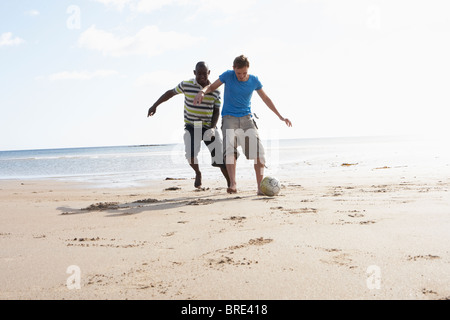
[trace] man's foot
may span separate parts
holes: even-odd
[[[195,182],[194,184],[195,188],[201,189],[202,185],[202,176],[200,172],[198,173],[196,173]]]
[[[237,193],[237,189],[229,187],[227,189],[227,193],[232,194],[236,194]]]

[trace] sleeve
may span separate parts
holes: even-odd
[[[181,82],[174,88],[174,92],[177,94],[184,94],[184,82],[185,81]]]
[[[230,69],[229,71],[227,71],[223,73],[219,76],[219,80],[223,83],[226,83],[229,78],[230,73]],[[233,72],[232,70],[231,72]]]
[[[263,88],[263,86],[258,77],[255,76],[255,90],[257,91]]]

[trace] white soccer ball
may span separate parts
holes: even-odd
[[[279,180],[273,177],[267,176],[261,182],[261,183],[260,187],[262,192],[267,196],[275,196],[279,194],[281,189],[281,184]]]

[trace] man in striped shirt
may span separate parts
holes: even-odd
[[[201,147],[202,140],[208,148],[211,154],[212,166],[219,167],[227,181],[228,188],[229,186],[229,177],[223,157],[223,146],[219,131],[215,130],[220,113],[221,102],[220,91],[216,90],[206,95],[202,102],[198,105],[194,105],[193,101],[199,91],[211,83],[208,79],[210,72],[208,65],[204,62],[198,62],[194,71],[195,78],[187,81],[183,81],[177,85],[174,89],[170,89],[161,96],[148,111],[148,117],[154,115],[158,106],[178,94],[185,94],[184,111],[185,133],[184,135],[185,151],[186,158],[195,172],[196,176],[194,185],[197,189],[202,187],[202,177],[197,158]]]

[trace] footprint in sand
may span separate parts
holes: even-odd
[[[408,255],[407,258],[408,261],[428,260],[433,260],[442,258],[439,256],[437,256],[429,254],[427,255],[420,255],[414,256]]]
[[[341,253],[334,255],[327,259],[321,259],[320,261],[327,264],[333,264],[335,265],[347,267],[351,269],[356,268],[356,266],[352,265],[353,260],[351,259],[349,254],[345,253]]]
[[[230,265],[241,266],[246,265],[257,264],[258,261],[251,260],[244,257],[239,259],[235,256],[231,257],[230,256],[234,255],[236,250],[242,249],[251,246],[261,246],[272,242],[274,240],[269,238],[259,237],[260,238],[251,239],[246,243],[241,244],[228,247],[229,248],[213,251],[215,252],[204,254],[207,255],[212,254],[221,253],[220,257],[216,258],[207,258],[207,265],[210,267],[221,267],[224,265]]]
[[[209,205],[214,203],[214,201],[210,199],[196,199],[198,200],[194,200],[187,203],[187,205]]]
[[[175,235],[175,232],[169,232],[162,235],[164,237],[169,237]]]
[[[272,207],[269,209],[274,210],[278,210],[289,213],[290,214],[299,214],[316,213],[319,211],[315,208],[309,208],[307,207],[295,209],[291,209],[285,208],[281,206],[277,206],[279,207]]]
[[[232,217],[224,218],[222,219],[224,220],[234,222],[235,222],[235,226],[236,225],[242,224],[245,219],[247,218],[243,216],[230,216]]]
[[[148,241],[143,241],[133,240],[132,243],[118,243],[119,239],[109,239],[97,237],[81,237],[79,238],[67,239],[66,242],[69,242],[65,245],[69,247],[71,246],[84,247],[97,247],[120,248],[131,248],[142,247],[146,245]]]
[[[274,240],[273,239],[260,237],[261,238],[251,239],[248,242],[249,245],[262,245],[270,243]]]

